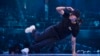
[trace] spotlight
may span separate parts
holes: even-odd
[[[41,23],[36,23],[36,27],[37,25],[39,28],[40,24]]]
[[[88,54],[90,54],[92,52],[88,50],[87,53]]]
[[[95,51],[97,52],[98,55],[100,52],[100,50]]]
[[[96,26],[94,27],[98,27],[100,23],[100,21],[95,21],[92,23]]]

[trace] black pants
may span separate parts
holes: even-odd
[[[70,35],[70,29],[69,31],[68,26],[61,23],[55,25],[53,25],[49,27],[44,31],[40,33],[40,32],[35,31],[34,30],[32,34],[34,38],[36,43],[32,46],[33,50],[34,51],[39,52],[39,50],[47,45],[50,45],[59,40],[63,39],[67,36]]]
[[[49,45],[55,43],[55,42],[60,40],[66,38],[66,36],[70,35],[71,32],[70,31],[68,28],[69,26],[69,21],[65,19],[64,20],[57,24],[51,26],[47,28],[47,29],[40,33],[40,32],[35,31],[34,30],[32,34],[34,38],[36,43],[33,45],[33,52],[34,50],[38,52],[38,50],[46,46],[47,45]]]

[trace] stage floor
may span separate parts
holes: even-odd
[[[27,54],[29,55],[21,54],[12,54],[14,55],[6,54],[0,54],[0,56],[72,56],[72,54]],[[100,54],[77,54],[77,56],[100,56]]]

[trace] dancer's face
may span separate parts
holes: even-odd
[[[72,21],[74,21],[78,18],[76,16],[70,13],[69,19]]]

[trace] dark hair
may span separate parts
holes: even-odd
[[[77,17],[77,18],[76,22],[80,25],[82,23],[82,19],[80,19],[80,14],[79,10],[75,10],[70,12]]]
[[[80,17],[80,12],[77,10],[72,11],[70,12],[78,18]]]

